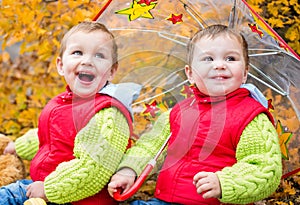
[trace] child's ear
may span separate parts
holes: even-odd
[[[108,81],[112,81],[118,69],[118,63],[116,63],[112,65],[110,77],[109,77]]]
[[[188,65],[186,65],[185,68],[185,73],[187,77],[189,82],[191,83],[189,84],[194,84],[195,83],[192,76],[193,76],[192,68]]]
[[[247,67],[246,66],[243,78],[243,83],[246,83],[247,79],[248,73],[249,68]]]
[[[61,57],[57,57],[56,62],[57,72],[58,70],[59,75],[63,76],[64,74],[63,67],[62,58]]]

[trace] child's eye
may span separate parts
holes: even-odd
[[[105,58],[104,54],[100,53],[96,53],[95,57],[100,58]]]
[[[213,61],[213,58],[209,56],[205,57],[201,60],[204,61]]]
[[[235,57],[231,56],[227,56],[229,57],[226,57],[226,61],[235,61],[236,60]]]
[[[82,55],[82,52],[80,51],[75,51],[71,54],[76,55]]]

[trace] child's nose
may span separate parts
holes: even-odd
[[[224,60],[215,60],[214,63],[214,69],[226,69],[226,64]]]
[[[92,60],[92,56],[88,55],[84,55],[81,62],[82,65],[90,65],[94,64],[92,63],[93,61]]]

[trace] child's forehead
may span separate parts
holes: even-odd
[[[207,35],[203,36],[195,41],[194,44],[193,49],[197,52],[203,53],[210,52],[218,52],[216,51],[230,52],[234,50],[238,50],[238,51],[242,52],[243,48],[242,42],[234,35],[220,34],[213,36]]]
[[[207,40],[213,40],[219,38],[223,38],[235,40],[240,41],[241,37],[235,34],[227,32],[220,32],[222,33],[212,34],[205,34],[198,37],[195,42],[197,42],[204,39]]]
[[[196,47],[197,44],[202,44],[208,46],[210,46],[214,44],[218,44],[219,42],[224,43],[222,42],[226,43],[233,44],[237,45],[242,46],[243,42],[242,37],[239,36],[234,34],[228,33],[217,33],[219,34],[211,35],[209,34],[203,35],[196,39],[195,40],[193,43],[194,43]]]
[[[97,30],[79,30],[75,31],[69,35],[69,38],[73,36],[92,36],[90,35],[96,36],[98,35],[102,37],[102,38],[105,37],[110,38],[110,35],[105,31],[99,29]]]
[[[79,43],[77,44],[88,43],[93,42],[93,44],[97,44],[98,43],[107,45],[111,43],[113,40],[110,35],[106,32],[101,30],[85,31],[80,30],[80,31],[73,32],[73,33],[69,35],[65,42],[66,44],[67,45],[71,43]]]

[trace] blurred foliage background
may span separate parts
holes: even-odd
[[[65,84],[62,78],[56,73],[55,61],[61,37],[69,28],[81,21],[86,20],[91,20],[99,11],[105,1],[101,0],[80,0],[76,1],[66,0],[32,0],[18,1],[2,0],[0,3],[0,42],[1,46],[0,61],[1,65],[0,80],[0,133],[10,136],[13,140],[25,133],[28,129],[37,127],[37,123],[40,112],[44,106],[52,97],[65,90]],[[300,52],[300,32],[299,19],[300,9],[299,4],[297,0],[249,0],[247,1],[292,48],[299,54]],[[279,198],[285,196],[285,199],[293,197],[300,203],[299,192],[299,177],[295,176],[290,181],[284,181],[278,192],[263,204],[292,204]]]
[[[0,132],[15,138],[22,134],[31,127],[36,127],[39,114],[41,110],[48,100],[65,89],[65,85],[61,77],[57,74],[55,66],[55,60],[61,37],[69,28],[81,21],[86,20],[91,20],[99,11],[101,7],[106,2],[101,0],[95,1],[82,0],[78,1],[64,0],[27,0],[22,2],[18,1],[4,0],[0,2],[1,6],[0,19],[0,40],[1,46],[0,61],[1,65],[0,82]],[[299,4],[297,0],[248,0],[248,2],[285,40],[297,53],[300,53],[300,28],[299,24],[300,20],[299,16],[300,12]]]
[[[0,84],[0,132],[10,135],[14,138],[22,134],[30,128],[37,126],[37,120],[41,110],[48,100],[65,89],[65,85],[62,79],[56,72],[55,61],[60,39],[65,32],[71,27],[81,21],[91,18],[99,12],[99,3],[95,1],[48,1],[37,0],[15,1],[4,0],[1,4],[0,23],[0,36],[2,44],[2,52],[0,58],[1,65]]]

